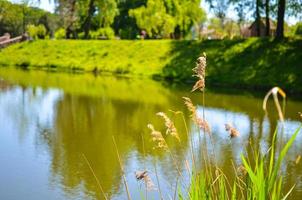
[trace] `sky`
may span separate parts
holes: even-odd
[[[32,5],[33,6],[38,7],[42,9],[46,10],[50,12],[54,12],[54,4],[49,2],[53,2],[54,1],[46,0],[40,0],[40,2],[38,5],[37,3]],[[202,0],[201,7],[206,11],[208,18],[210,18],[214,16],[213,12],[210,10],[209,5],[209,4],[204,1],[206,0]],[[236,20],[237,18],[236,13],[232,7],[228,9],[227,14],[226,14],[228,18],[234,19]],[[294,17],[286,17],[285,21],[291,25],[292,25],[298,22],[298,19]],[[22,0],[10,0],[11,2],[18,3],[22,2]]]

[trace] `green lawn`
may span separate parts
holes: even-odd
[[[228,40],[184,41],[160,40],[130,41],[120,40],[101,41],[67,40],[43,40],[13,45],[5,49],[0,50],[0,66],[16,66],[25,69],[39,69],[55,71],[84,72],[106,72],[126,75],[131,76],[147,76],[162,77],[179,81],[192,81],[191,70],[194,67],[196,58],[203,52],[207,53],[208,60],[207,77],[207,83],[213,85],[221,85],[225,87],[236,87],[259,88],[265,89],[277,85],[290,91],[302,92],[302,39],[288,39],[280,41],[276,41],[269,39],[249,38],[251,39]]]

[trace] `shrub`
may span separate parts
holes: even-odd
[[[27,28],[27,32],[29,33],[30,37],[32,37],[34,39],[45,39],[45,38],[47,34],[46,27],[45,29],[44,25],[41,24],[37,26],[33,25],[28,25]]]
[[[59,29],[55,32],[55,39],[65,39],[65,35],[66,35],[65,29],[61,28]]]
[[[114,32],[112,28],[108,27],[104,28],[101,28],[96,31],[91,31],[90,34],[90,38],[95,39],[113,39],[115,35],[114,36]]]
[[[295,35],[299,35],[302,36],[302,23],[298,23],[295,31]]]

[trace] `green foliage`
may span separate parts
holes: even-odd
[[[297,35],[302,36],[302,23],[301,22],[297,24],[295,30],[295,35]]]
[[[192,25],[199,23],[205,19],[205,15],[203,10],[199,6],[201,1],[192,1],[186,0],[182,1],[176,0],[168,0],[164,1],[160,0],[148,0],[146,5],[129,11],[129,15],[135,18],[137,24],[140,29],[144,29],[151,37],[156,36],[163,37],[167,37],[175,31],[178,26],[184,33],[188,32]]]
[[[11,34],[12,36],[16,36],[20,35],[24,32],[27,25],[36,25],[42,24],[46,28],[47,32],[52,33],[59,24],[57,16],[40,9],[30,7],[25,4],[24,5],[20,4],[14,4],[9,2],[5,0],[0,0],[0,36],[7,32]],[[23,25],[24,22],[25,28]]]
[[[261,155],[257,150],[253,150],[252,154],[254,155],[253,160],[247,159],[249,158],[243,155],[241,157],[244,168],[241,169],[243,174],[239,174],[236,170],[233,184],[220,169],[216,169],[214,174],[210,170],[206,171],[202,171],[193,175],[188,196],[187,198],[180,192],[180,199],[188,199],[192,200],[207,199],[230,199],[229,195],[231,194],[231,199],[257,199],[261,200],[270,199],[287,199],[294,186],[284,194],[283,191],[283,178],[284,174],[282,172],[281,166],[289,149],[292,145],[302,127],[299,127],[294,133],[288,141],[282,148],[280,152],[276,152],[277,150],[276,146],[278,143],[276,139],[277,132],[274,133],[272,144],[269,151],[269,155]],[[280,153],[279,154],[275,163],[276,153]]]
[[[283,148],[280,153],[275,163],[276,143],[277,145],[276,136],[277,132],[275,132],[270,150],[270,154],[267,158],[265,155],[261,156],[259,152],[254,152],[255,157],[254,163],[254,167],[242,154],[241,158],[243,162],[244,166],[247,171],[248,175],[247,186],[246,191],[247,189],[247,199],[286,199],[291,190],[287,194],[283,195],[282,192],[282,176],[280,176],[282,163],[289,149],[292,145],[299,132],[301,128],[300,126],[295,132],[290,139]],[[267,168],[266,163],[269,163]]]
[[[148,0],[146,8],[145,6],[135,9],[129,11],[130,16],[135,18],[138,26],[142,29],[146,30],[147,34],[148,34],[152,37],[153,36],[166,36],[170,34],[174,31],[175,23],[175,22],[171,15],[167,14],[165,6],[163,1],[159,0]]]
[[[99,18],[100,22],[100,26],[103,27],[108,27],[113,23],[114,19],[114,18],[119,12],[117,8],[117,1],[115,0],[103,0],[101,1],[96,1],[96,5],[98,9],[99,13],[98,11],[97,17]]]
[[[112,28],[108,27],[106,28],[101,28],[96,31],[90,32],[90,37],[93,39],[114,39],[114,32]]]
[[[129,10],[137,8],[142,6],[146,6],[147,0],[124,0],[122,1],[118,1],[118,3],[119,15],[116,16],[113,25],[113,27],[116,33],[118,33],[121,38],[124,39],[135,39],[137,34],[141,31],[140,30],[137,26],[136,21],[134,18],[129,16]]]
[[[30,34],[28,35],[34,39],[45,39],[47,32],[45,27],[43,27],[45,26],[41,24],[37,26],[33,25],[28,25],[27,28],[27,32]]]
[[[58,29],[55,33],[55,39],[64,39],[66,34],[65,29],[62,28]]]

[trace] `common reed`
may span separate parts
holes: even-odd
[[[136,171],[135,174],[136,179],[139,181],[143,180],[146,187],[148,191],[153,190],[155,190],[155,186],[151,178],[148,174],[148,171],[146,170],[142,171]]]
[[[287,198],[293,189],[293,186],[284,196],[282,189],[282,177],[276,175],[281,174],[281,164],[286,154],[300,130],[299,128],[292,136],[288,142],[282,147],[276,162],[274,158],[277,150],[275,146],[277,132],[275,132],[272,145],[268,151],[271,154],[268,156],[260,154],[259,149],[253,150],[252,154],[253,156],[251,161],[241,153],[241,159],[242,163],[237,167],[233,164],[235,178],[232,182],[218,166],[216,162],[213,167],[209,161],[210,156],[206,150],[208,146],[204,146],[205,151],[200,154],[204,160],[204,170],[196,172],[197,168],[193,168],[194,174],[190,169],[187,159],[184,164],[191,175],[191,183],[188,192],[184,194],[179,190],[179,199],[189,199],[191,200],[198,199],[274,199]],[[190,113],[190,117],[193,123],[210,136],[212,149],[216,148],[212,139],[210,126],[205,118],[205,94],[206,55],[204,54],[197,59],[196,67],[193,70],[194,76],[198,78],[192,89],[192,92],[198,90],[202,92],[202,117],[198,116],[197,106],[194,105],[191,99],[187,97],[183,97],[184,103]],[[278,92],[285,100],[286,96],[285,92],[277,86],[268,92],[263,101],[263,109],[267,111],[266,107],[269,96],[272,94],[280,120],[284,121],[284,102],[282,110],[277,97]],[[174,124],[171,120],[165,113],[161,112],[156,114],[165,120],[166,131],[167,135],[171,135],[179,140],[179,137],[176,137],[177,130]],[[165,140],[160,132],[156,131],[152,125],[148,125],[152,132],[151,135],[154,141],[165,142]],[[239,131],[226,122],[224,130],[228,131],[230,138],[234,138],[240,135]],[[192,147],[192,161],[194,161],[194,151]],[[188,128],[184,119],[185,127]],[[191,141],[189,144],[194,145]],[[297,158],[299,163],[300,157]],[[264,165],[268,162],[268,166]],[[180,112],[173,112],[177,114]],[[160,146],[164,146],[162,143]]]
[[[285,104],[286,94],[281,88],[277,87],[273,87],[272,89],[268,91],[268,92],[264,98],[263,103],[263,109],[266,113],[267,111],[267,102],[270,96],[272,95],[274,100],[275,105],[279,116],[279,118],[283,123],[284,119],[284,114],[283,116],[284,108]],[[283,99],[283,111],[282,111],[278,98],[278,94],[280,94]]]
[[[169,134],[174,137],[180,142],[180,138],[176,128],[174,124],[170,118],[164,113],[162,112],[158,112],[157,115],[163,118],[165,122],[165,125],[167,129],[166,130],[166,134],[169,135]]]
[[[101,184],[94,171],[90,163],[84,154],[82,154],[82,156],[87,164],[96,181],[98,186],[99,186],[100,190],[103,195],[105,199],[106,200],[108,200],[107,196],[104,191],[102,186],[101,185]]]
[[[183,97],[184,101],[184,103],[187,107],[187,108],[191,113],[190,117],[195,124],[201,129],[205,131],[206,133],[210,133],[211,131],[210,127],[208,123],[205,119],[203,119],[198,116],[196,106],[194,106],[190,98],[186,97]]]
[[[124,167],[119,154],[118,147],[116,143],[115,137],[113,135],[112,138],[114,145],[117,155],[118,160],[120,167],[120,168],[122,172],[123,181],[124,183],[125,189],[127,193],[127,199],[130,200],[131,200],[131,197],[128,185],[125,174]]]
[[[238,137],[240,134],[238,130],[233,127],[229,124],[225,124],[225,130],[228,131],[231,138],[236,137]]]
[[[268,150],[266,154],[261,154],[260,150],[251,148],[253,152],[251,160],[247,155],[241,154],[241,164],[237,167],[232,160],[234,172],[234,179],[229,179],[224,171],[220,169],[216,161],[213,166],[209,159],[211,155],[207,151],[207,145],[203,146],[200,141],[199,148],[204,150],[200,155],[196,156],[194,150],[193,142],[190,140],[189,144],[192,156],[192,169],[187,159],[182,161],[190,177],[190,184],[188,187],[184,182],[183,173],[167,143],[165,138],[171,136],[177,140],[182,145],[178,131],[173,121],[163,112],[159,112],[155,114],[163,119],[166,131],[164,136],[160,131],[156,130],[152,124],[146,125],[151,131],[150,135],[152,140],[155,144],[153,149],[164,150],[169,152],[178,173],[172,193],[173,199],[188,199],[192,200],[207,199],[262,199],[286,199],[292,191],[294,186],[285,194],[282,187],[283,182],[281,166],[284,159],[290,147],[291,147],[301,128],[297,129],[285,145],[279,150],[276,146],[276,140],[277,130],[274,134],[272,140],[272,145]],[[187,97],[183,97],[184,103],[190,113],[190,120],[200,129],[204,131],[205,138],[210,136],[213,153],[215,148],[213,140],[210,126],[205,117],[205,103],[206,55],[204,54],[197,59],[196,67],[193,70],[194,76],[198,78],[191,91],[202,91],[202,117],[199,116],[197,106],[194,105],[191,99]],[[267,112],[267,102],[270,95],[273,96],[280,120],[284,122],[284,107],[282,110],[279,103],[277,94],[281,95],[285,101],[286,95],[284,91],[278,87],[275,87],[268,92],[263,101],[263,109]],[[139,181],[143,181],[148,191],[156,187],[148,173],[146,168],[141,171],[136,171],[135,178]],[[127,194],[129,200],[131,199],[123,166],[115,139],[113,136],[113,142],[116,149],[117,155],[121,170],[123,174],[123,179]],[[230,138],[235,138],[241,134],[231,124],[225,124],[225,130],[229,132]],[[155,171],[158,190],[160,194],[160,198],[164,199],[163,195],[160,188],[160,183],[155,162]],[[200,169],[195,166],[195,157],[200,159],[204,164]],[[188,138],[190,137],[188,128],[183,113],[178,111],[172,113],[182,114]],[[300,161],[301,157],[297,156],[296,163]]]
[[[147,126],[151,131],[151,133],[152,141],[156,142],[156,144],[155,148],[165,149],[166,150],[168,148],[164,138],[163,137],[161,132],[159,131],[157,131],[155,130],[153,125],[152,124],[148,124]]]
[[[192,91],[199,90],[203,91],[205,87],[206,63],[206,55],[204,52],[203,55],[198,58],[196,63],[196,67],[194,68],[193,69],[194,74],[192,75],[198,78],[198,80],[195,84],[192,89]]]

